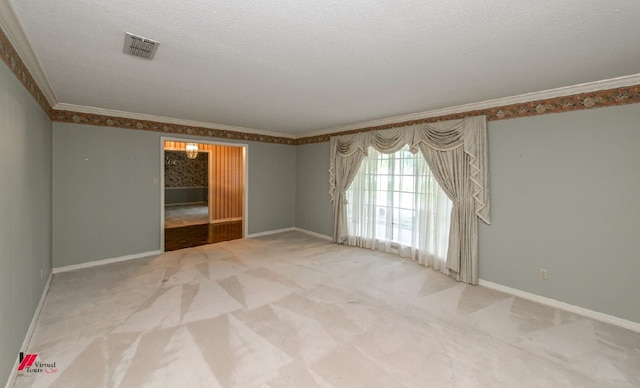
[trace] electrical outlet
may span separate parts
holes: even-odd
[[[543,280],[547,280],[548,276],[548,270],[545,268],[539,268],[539,278]]]

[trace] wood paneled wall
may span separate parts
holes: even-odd
[[[244,175],[244,161],[243,148],[241,147],[197,143],[199,150],[210,154],[209,163],[210,180],[209,185],[210,221],[220,221],[232,219],[238,219],[243,217]],[[186,142],[164,141],[164,146],[165,150],[186,150]]]

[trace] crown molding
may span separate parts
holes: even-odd
[[[329,142],[331,136],[385,129],[438,121],[461,119],[468,116],[485,115],[488,121],[493,121],[621,105],[640,103],[640,74],[630,76],[515,96],[409,115],[399,116],[340,127],[325,131],[318,135],[307,133],[303,135],[284,134],[248,128],[208,123],[142,114],[66,104],[58,104],[51,114],[53,121],[135,129],[177,134],[224,138],[240,140],[295,145]]]
[[[563,87],[502,98],[487,100],[480,102],[461,105],[416,113],[357,123],[308,132],[296,138],[310,138],[338,133],[347,132],[368,128],[384,126],[400,123],[472,112],[518,104],[551,99],[555,98],[588,93],[592,92],[636,85],[640,84],[640,73],[632,75]]]
[[[0,27],[33,78],[38,87],[50,106],[55,106],[57,103],[57,99],[43,71],[39,61],[36,56],[20,24],[12,7],[7,0],[0,0]]]
[[[290,145],[296,145],[297,141],[289,135],[281,136],[274,136],[275,132],[258,130],[247,128],[213,124],[151,115],[65,104],[59,104],[51,112],[50,117],[53,122],[63,122],[89,125],[151,131],[168,134],[221,138],[244,141],[251,141]]]
[[[154,122],[165,124],[170,124],[198,128],[203,128],[242,133],[245,134],[259,135],[291,139],[297,138],[292,134],[251,128],[213,123],[195,121],[191,120],[145,114],[86,106],[62,103],[59,103],[52,108],[58,111],[67,111],[116,118],[123,118],[135,120]]]

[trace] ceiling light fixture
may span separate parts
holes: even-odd
[[[189,159],[193,159],[197,158],[198,152],[198,145],[195,143],[187,143],[186,146],[186,154]]]

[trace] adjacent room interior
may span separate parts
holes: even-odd
[[[241,146],[173,141],[165,140],[163,145],[164,157],[164,213],[164,250],[168,251],[243,238],[243,213],[245,205],[245,162],[246,148]]]
[[[399,1],[299,2],[163,2],[153,5],[121,0],[68,3],[0,0],[0,253],[0,379],[8,387],[48,386],[391,387],[455,386],[460,387],[640,387],[639,238],[640,50],[640,3],[630,0],[546,2]]]

